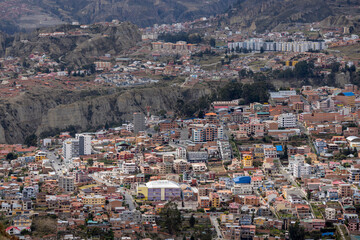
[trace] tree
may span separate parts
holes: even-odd
[[[312,195],[311,191],[308,189],[307,192],[307,199],[310,200]]]
[[[87,164],[90,166],[93,166],[94,160],[91,158],[87,160]]]
[[[189,220],[190,227],[193,228],[196,222],[196,220],[194,216],[195,215],[191,215],[190,219]]]
[[[309,73],[309,67],[307,62],[305,61],[301,61],[295,65],[295,67],[294,72],[296,77],[300,78],[304,78],[308,77]]]
[[[336,73],[339,72],[340,68],[340,63],[338,62],[333,63],[331,65],[331,69],[332,73]]]
[[[298,221],[294,224],[289,226],[289,234],[290,240],[304,240],[305,238],[305,230],[301,225],[300,227],[300,223]]]
[[[7,160],[13,160],[17,158],[18,157],[17,154],[16,154],[12,152],[11,152],[7,154],[6,159]]]
[[[168,202],[170,203],[165,204],[164,208],[161,210],[160,215],[159,223],[162,227],[162,228],[167,230],[168,233],[173,234],[179,231],[182,222],[181,221],[181,214],[179,210],[178,209],[176,204],[172,202]]]
[[[28,146],[28,147],[33,146],[37,146],[37,136],[34,134],[31,135],[25,138],[24,144]]]
[[[213,38],[211,38],[210,41],[210,45],[211,47],[215,47],[216,45],[216,40]]]

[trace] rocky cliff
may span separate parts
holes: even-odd
[[[227,16],[223,17],[220,21],[223,25],[230,25],[238,27],[240,29],[261,32],[275,30],[283,30],[289,27],[294,27],[299,26],[296,24],[318,22],[330,17],[345,16],[359,16],[360,14],[357,7],[360,3],[360,0],[333,0],[329,1],[325,0],[304,0],[300,1],[296,0],[289,0],[285,1],[281,0],[239,0],[228,12]],[[343,21],[342,22],[341,26],[349,26],[349,22]]]
[[[63,22],[71,23],[73,21],[78,21],[83,24],[87,24],[104,21],[111,21],[115,19],[122,21],[129,21],[135,24],[143,27],[157,24],[188,21],[198,18],[213,15],[225,12],[236,0],[139,0],[12,0],[5,3],[0,3],[0,10],[7,13],[0,16],[0,30],[12,33],[21,29],[31,29],[53,25],[57,25]]]
[[[73,27],[68,25],[64,25],[56,28],[48,28],[39,30],[26,34],[17,34],[11,38],[14,40],[6,45],[6,56],[20,56],[18,57],[28,56],[32,53],[37,52],[49,54],[53,59],[57,59],[66,65],[71,65],[82,66],[93,62],[93,56],[102,56],[107,53],[117,55],[130,48],[136,45],[137,42],[141,41],[141,34],[136,26],[128,22],[123,22],[116,26],[108,26],[94,25],[89,29],[90,33],[87,35],[60,37],[39,37],[40,32],[50,32],[63,31],[67,32],[71,31]]]
[[[107,123],[111,124],[126,120],[132,120],[132,113],[138,111],[145,112],[146,106],[151,106],[151,112],[155,113],[161,110],[173,110],[176,103],[179,98],[185,101],[195,100],[209,91],[202,88],[197,88],[185,90],[175,87],[151,87],[126,90],[114,90],[114,89],[72,92],[63,90],[37,89],[36,91],[25,93],[13,99],[5,100],[0,103],[0,143],[22,143],[26,137],[34,133],[39,136],[43,133],[54,133],[72,126],[81,132],[103,126]]]

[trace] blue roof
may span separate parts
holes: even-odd
[[[251,177],[249,176],[240,176],[238,177],[237,177],[233,179],[234,183],[239,184],[250,184],[251,182]]]
[[[352,92],[344,92],[344,94],[343,92],[344,96],[352,96],[356,95]]]
[[[330,236],[331,234],[331,236],[335,234],[332,232],[326,232],[321,234],[323,235],[321,236]]]
[[[277,145],[276,148],[277,151],[283,151],[283,149],[282,145]]]

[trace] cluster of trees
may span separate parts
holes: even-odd
[[[200,34],[192,34],[184,32],[180,32],[178,33],[173,33],[175,34],[169,33],[167,33],[159,35],[158,39],[162,40],[166,42],[170,42],[175,43],[178,41],[185,41],[192,44],[197,44],[202,42],[203,40]]]
[[[232,50],[226,50],[225,53],[231,52],[234,53],[234,52],[239,53],[250,53],[252,52],[251,49],[243,48],[238,46],[235,48],[230,49]],[[260,52],[263,53],[264,51],[263,47]]]
[[[243,104],[248,104],[252,102],[267,102],[269,98],[269,91],[276,89],[271,83],[264,81],[256,81],[251,84],[243,84],[237,81],[233,81],[228,83],[224,86],[213,91],[211,94],[202,96],[198,100],[194,101],[187,102],[182,99],[178,98],[175,108],[177,114],[187,117],[192,117],[196,116],[202,118],[205,110],[209,109],[211,102],[216,101],[228,101],[236,99],[243,99]]]
[[[225,100],[225,101],[229,100],[238,99],[242,98],[244,100],[244,104],[248,104],[252,102],[267,102],[269,98],[269,90],[275,90],[275,87],[271,83],[264,81],[256,81],[251,84],[244,84],[237,82],[230,82],[223,87],[218,90],[216,100]]]
[[[160,214],[160,218],[158,218],[157,223],[157,224],[161,226],[161,228],[166,230],[168,233],[173,234],[177,233],[181,230],[182,222],[181,214],[179,210],[178,209],[176,204],[172,202],[168,202],[161,211]]]

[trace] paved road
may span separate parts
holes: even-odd
[[[210,218],[211,224],[215,227],[217,234],[217,238],[215,239],[223,239],[223,238],[220,228],[219,224],[217,220],[217,217],[215,216],[210,216]]]
[[[56,173],[57,175],[61,175],[63,174],[62,169],[63,171],[64,167],[61,163],[61,159],[58,159],[54,153],[54,152],[46,150],[45,151],[47,155],[47,157],[50,161],[51,165]]]
[[[346,240],[345,236],[340,226],[342,225],[339,224],[335,224],[339,231],[341,236],[342,240]]]

